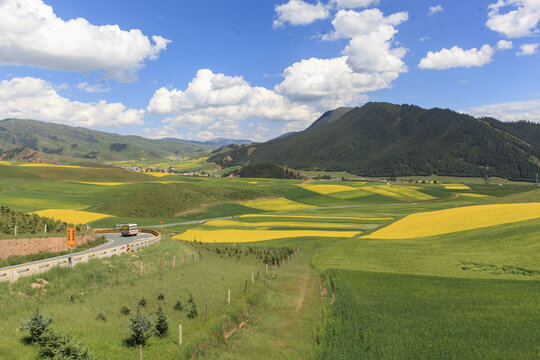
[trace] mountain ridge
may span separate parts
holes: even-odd
[[[0,159],[4,160],[38,162],[69,163],[89,162],[94,163],[129,160],[144,158],[154,158],[158,159],[173,155],[182,156],[212,150],[211,146],[171,141],[149,139],[135,135],[122,135],[66,125],[27,119],[17,119],[10,118],[0,120]]]
[[[424,109],[415,105],[399,105],[372,102],[339,114],[326,113],[305,130],[288,136],[242,149],[233,149],[228,152],[214,155],[209,160],[226,165],[270,162],[300,170],[348,171],[363,176],[396,176],[437,174],[455,176],[498,176],[515,179],[533,179],[540,168],[540,125],[526,122],[504,123],[492,118],[476,118],[447,109]],[[324,121],[331,116],[333,121]],[[227,158],[227,164],[222,163]]]

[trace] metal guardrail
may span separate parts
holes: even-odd
[[[74,266],[78,264],[88,262],[88,260],[96,258],[104,258],[132,252],[147,246],[157,243],[161,240],[161,233],[152,229],[140,229],[140,232],[153,234],[154,238],[137,241],[126,245],[126,244],[82,254],[75,254],[72,260]],[[29,264],[3,270],[0,270],[0,281],[8,281],[13,282],[17,281],[20,277],[38,274],[59,266],[64,267],[69,266],[68,257],[57,259],[46,259]],[[100,229],[93,232],[97,234],[104,233],[112,233],[119,232],[112,229]]]

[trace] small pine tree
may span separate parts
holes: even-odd
[[[155,325],[155,330],[158,336],[162,338],[166,336],[168,332],[168,327],[169,327],[168,323],[167,318],[162,307],[160,306],[157,311],[156,314],[157,315]]]
[[[41,312],[39,308],[36,308],[35,312],[30,319],[26,321],[25,325],[25,329],[28,329],[30,333],[31,342],[35,342],[39,341],[42,335],[47,328],[53,321],[53,317],[46,318]]]
[[[194,300],[192,295],[190,292],[189,297],[189,298],[187,302],[189,303],[193,303]]]
[[[179,300],[175,303],[174,308],[175,310],[182,311],[183,309],[183,305],[181,301]]]
[[[198,312],[196,303],[193,300],[191,303],[191,308],[187,316],[189,317],[187,318],[194,318],[198,316]]]
[[[129,340],[132,345],[136,346],[140,345],[144,346],[149,338],[152,336],[152,320],[145,315],[140,306],[138,306],[134,317],[130,317],[130,322],[129,326],[130,332],[130,336]]]

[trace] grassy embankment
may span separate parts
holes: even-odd
[[[126,342],[129,319],[119,311],[125,304],[133,312],[142,297],[149,302],[144,311],[153,317],[158,306],[163,306],[170,322],[170,334],[164,339],[153,337],[144,350],[146,358],[188,358],[196,353],[202,358],[216,346],[225,342],[225,335],[230,336],[229,341],[244,335],[231,333],[242,322],[247,320],[250,325],[258,320],[252,316],[253,309],[259,307],[271,313],[279,306],[283,296],[291,296],[288,278],[300,272],[311,271],[306,260],[293,260],[293,264],[274,269],[266,276],[265,268],[257,258],[241,251],[238,256],[218,255],[211,248],[201,247],[203,258],[199,260],[198,249],[182,242],[165,238],[162,243],[133,254],[98,260],[77,266],[72,270],[59,268],[40,275],[47,282],[39,304],[43,313],[54,316],[53,329],[70,333],[73,339],[83,340],[97,356],[118,359],[131,359],[138,353],[138,349],[128,346]],[[36,306],[39,289],[29,286],[36,281],[36,277],[22,278],[12,285],[5,283],[0,284],[0,299],[2,303],[0,333],[4,340],[0,345],[0,354],[11,359],[27,359],[35,356],[37,348],[24,343],[25,333],[19,330],[21,321],[29,317]],[[306,336],[303,340],[284,342],[283,353],[301,359],[305,350],[311,348],[310,337]],[[309,332],[316,327],[317,318],[310,309],[306,315],[304,332]],[[198,307],[198,316],[192,320],[187,317],[191,305],[188,301],[191,293]],[[177,324],[183,324],[184,343],[180,348],[177,344]],[[184,307],[181,312],[173,309],[177,300],[181,301]],[[251,273],[257,274],[258,269],[261,277],[251,285]],[[227,289],[231,290],[231,304],[227,304]],[[208,303],[208,322],[205,321],[205,303]],[[143,277],[139,276],[141,260],[143,264]],[[103,313],[106,320],[97,319],[98,313]],[[244,293],[245,280],[249,280],[247,292]],[[279,325],[284,331],[290,322]],[[276,316],[290,318],[291,313]],[[171,265],[175,255],[176,261],[174,270]],[[157,298],[163,293],[163,301]],[[275,329],[277,335],[281,330]]]

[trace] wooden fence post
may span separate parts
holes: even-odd
[[[228,290],[228,297],[227,298],[228,304],[230,304],[231,298],[231,293],[229,288]]]
[[[251,279],[252,285],[254,282],[254,275],[255,274],[251,273]]]
[[[41,284],[38,296],[38,302],[39,304],[41,294],[43,287],[43,283],[41,283]]]
[[[45,224],[44,227],[44,234],[48,233],[47,232],[47,224]]]
[[[260,269],[258,269],[257,274],[257,281],[259,279],[259,275]]]
[[[182,326],[180,323],[179,328],[179,347],[182,343]]]
[[[173,263],[172,268],[174,269],[175,268],[176,256],[174,256],[173,259]]]
[[[140,275],[142,278],[143,270],[143,261],[141,261],[140,266]]]
[[[266,264],[266,274],[268,274],[268,264]]]
[[[141,360],[143,359],[142,344],[140,344],[140,349],[139,347],[140,352],[139,350],[139,356],[140,354],[139,359]]]

